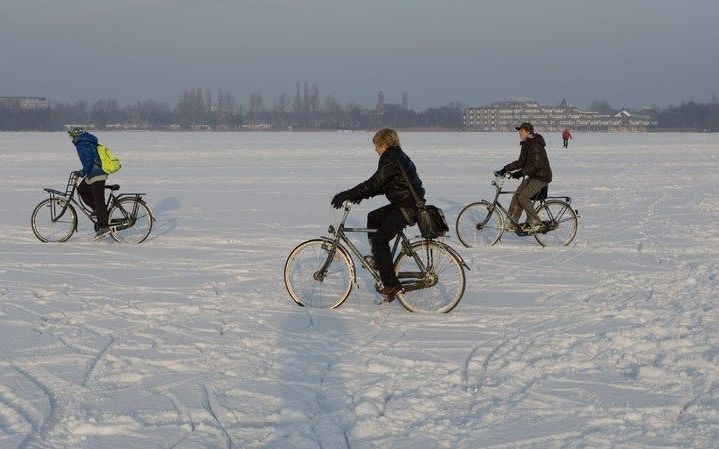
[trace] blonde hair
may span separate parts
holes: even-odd
[[[373,144],[377,147],[384,148],[388,148],[394,146],[400,146],[400,141],[397,132],[393,130],[388,128],[384,128],[377,131],[372,140]]]

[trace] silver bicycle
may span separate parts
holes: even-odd
[[[348,238],[345,233],[373,233],[374,229],[345,227],[345,222],[353,204],[346,201],[343,206],[344,213],[339,227],[329,226],[328,232],[331,236],[305,241],[292,250],[287,259],[284,270],[284,281],[289,294],[298,305],[325,308],[336,308],[346,300],[356,282],[355,264],[351,255],[355,256],[374,279],[375,288],[378,292],[382,285],[380,276],[370,257],[364,256]],[[397,294],[397,298],[408,311],[424,313],[447,313],[457,306],[465,290],[465,268],[469,269],[461,257],[450,246],[433,239],[419,239],[411,242],[401,231],[394,241],[392,251],[395,271],[404,291]]]
[[[465,247],[490,246],[500,240],[504,232],[510,223],[518,236],[533,236],[541,246],[568,246],[576,236],[578,225],[578,211],[571,207],[571,198],[567,196],[550,196],[534,201],[535,209],[542,222],[541,230],[530,234],[523,231],[523,226],[512,218],[504,207],[498,200],[500,195],[516,193],[502,190],[504,183],[508,177],[508,173],[498,181],[493,179],[492,184],[495,188],[496,192],[493,202],[483,200],[472,203],[464,207],[458,216],[456,222],[456,232],[460,241]]]

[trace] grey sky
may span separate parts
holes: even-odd
[[[330,93],[343,102],[355,101],[365,106],[372,105],[382,86],[388,103],[398,103],[406,90],[411,107],[420,109],[456,101],[473,106],[518,97],[531,97],[552,105],[565,97],[572,104],[586,106],[594,99],[607,99],[614,107],[677,104],[684,100],[706,101],[719,92],[719,0],[501,0],[481,1],[459,0],[31,0],[0,0],[0,95],[46,96],[53,101],[118,99],[123,103],[152,98],[175,104],[186,88],[226,89],[243,105],[252,92],[263,92],[267,106],[282,92],[293,95],[296,81],[317,82],[322,97]]]

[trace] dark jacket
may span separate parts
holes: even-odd
[[[505,172],[519,170],[531,179],[536,179],[548,183],[552,182],[552,173],[545,148],[545,142],[542,136],[538,134],[535,134],[526,140],[521,142],[521,152],[518,160],[506,165],[503,169]]]
[[[387,149],[379,158],[377,171],[368,179],[348,191],[351,200],[357,201],[379,195],[383,193],[392,204],[407,208],[416,208],[416,202],[398,164],[401,164],[412,184],[417,195],[423,200],[425,192],[414,164],[398,145]]]
[[[85,131],[72,141],[76,148],[82,167],[81,173],[88,178],[91,178],[105,174],[102,170],[99,156],[97,151],[98,139],[93,135]]]

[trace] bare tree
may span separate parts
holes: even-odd
[[[264,102],[262,94],[256,92],[251,94],[250,99],[249,109],[249,113],[253,118],[257,119],[265,112],[264,106]]]
[[[223,89],[218,89],[217,98],[217,111],[221,117],[226,116],[231,116],[234,112],[234,100],[231,94],[222,90]]]
[[[315,112],[319,111],[319,92],[316,83],[312,83],[309,102],[309,109],[313,112]]]
[[[295,113],[299,113],[302,109],[301,99],[300,94],[300,84],[298,81],[296,84],[296,95],[293,106]]]

